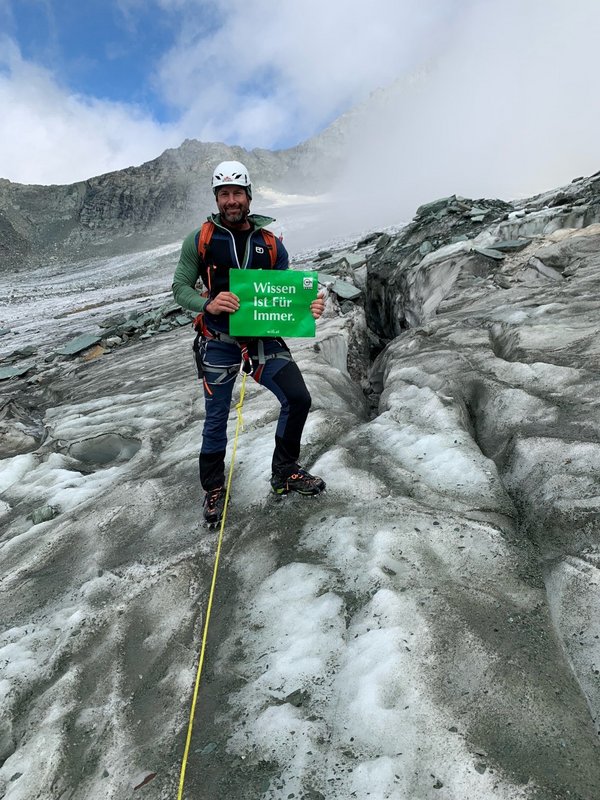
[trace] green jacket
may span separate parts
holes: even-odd
[[[232,233],[222,225],[218,214],[213,214],[207,219],[215,223],[216,227],[204,259],[198,254],[199,227],[190,233],[184,240],[173,280],[172,289],[175,300],[182,307],[198,313],[204,310],[206,303],[220,292],[229,290],[229,279],[228,274],[230,269],[270,269],[271,265],[269,254],[265,251],[263,239],[260,230],[273,222],[274,218],[253,214],[247,217],[253,228],[248,238],[244,257],[240,265]],[[287,269],[289,265],[288,254],[281,240],[276,240],[277,254],[274,269]],[[210,297],[202,297],[196,286],[200,279]]]

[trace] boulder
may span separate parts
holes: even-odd
[[[0,367],[0,381],[6,380],[15,377],[19,377],[24,375],[32,368],[32,364],[24,364],[26,365],[10,366],[4,367]]]
[[[62,355],[76,355],[100,342],[101,336],[97,334],[82,334],[64,345],[56,349],[56,352]]]

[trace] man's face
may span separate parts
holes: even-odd
[[[243,187],[234,185],[228,185],[217,188],[216,197],[217,206],[223,222],[227,224],[236,225],[245,223],[250,210],[250,203],[246,191]]]

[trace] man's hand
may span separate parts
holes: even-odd
[[[311,302],[310,309],[314,319],[320,318],[324,311],[325,307],[324,291],[320,291],[316,299]]]
[[[240,305],[239,298],[234,294],[225,290],[216,295],[205,307],[205,311],[211,314],[216,315],[223,313],[234,313],[239,309]]]

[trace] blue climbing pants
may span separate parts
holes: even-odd
[[[209,490],[223,486],[225,481],[225,456],[227,441],[227,426],[234,384],[242,363],[242,351],[237,344],[198,336],[194,348],[198,372],[203,384],[205,403],[205,419],[199,461],[200,480],[203,490]],[[282,405],[275,433],[275,446],[272,461],[272,472],[284,478],[294,472],[299,457],[301,436],[311,404],[311,398],[297,364],[293,360],[285,343],[279,339],[263,339],[260,351],[257,339],[247,343],[248,352],[253,371],[252,375],[257,382],[271,391]]]

